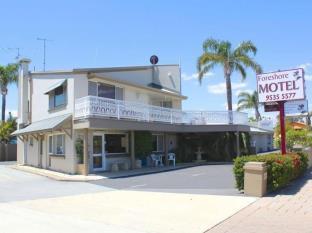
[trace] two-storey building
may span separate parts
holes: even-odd
[[[152,139],[150,140],[152,151],[158,153],[168,154],[168,151],[174,151],[177,146],[177,134],[201,134],[210,132],[233,132],[250,131],[247,122],[247,113],[221,111],[217,112],[199,111],[182,111],[182,101],[188,97],[181,95],[181,77],[179,65],[157,65],[126,67],[76,69],[61,71],[31,72],[28,67],[31,60],[23,59],[20,62],[20,68],[18,88],[19,92],[18,103],[18,130],[14,133],[18,138],[18,163],[74,174],[82,172],[86,174],[94,172],[110,170],[114,163],[123,163],[125,168],[130,167],[135,169],[136,151],[136,132],[150,132]],[[79,163],[83,164],[82,169]],[[237,142],[239,146],[239,136]]]

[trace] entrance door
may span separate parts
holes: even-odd
[[[94,134],[93,137],[93,154],[92,159],[93,167],[93,171],[101,171],[105,170],[105,147],[104,142],[105,142],[104,138],[104,134]]]

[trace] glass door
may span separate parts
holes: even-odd
[[[101,171],[105,170],[105,157],[104,142],[105,142],[104,138],[104,134],[98,134],[98,133],[93,135],[93,154],[92,159],[93,167],[93,171]]]

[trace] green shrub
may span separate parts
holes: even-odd
[[[136,157],[140,159],[145,159],[146,157],[146,156],[150,155],[153,149],[152,142],[152,136],[151,132],[147,131],[136,131],[135,134],[135,147]]]
[[[237,157],[234,161],[234,167],[233,169],[236,181],[236,186],[239,190],[243,190],[244,186],[244,166],[246,162],[265,162],[267,167],[267,185],[268,191],[274,191],[286,186],[293,180],[300,176],[307,170],[308,158],[306,154],[302,153],[290,153],[286,155],[282,155],[278,153],[271,153],[273,154],[261,155],[256,155]]]

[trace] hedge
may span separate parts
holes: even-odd
[[[265,162],[267,166],[267,187],[268,191],[274,191],[286,186],[293,180],[300,176],[307,170],[308,164],[308,159],[307,155],[301,152],[296,153],[289,153],[286,155],[282,155],[278,153],[274,153],[263,155],[256,155],[237,157],[234,161],[234,167],[233,169],[236,181],[236,186],[239,190],[243,190],[244,186],[244,170],[243,168],[246,162]]]

